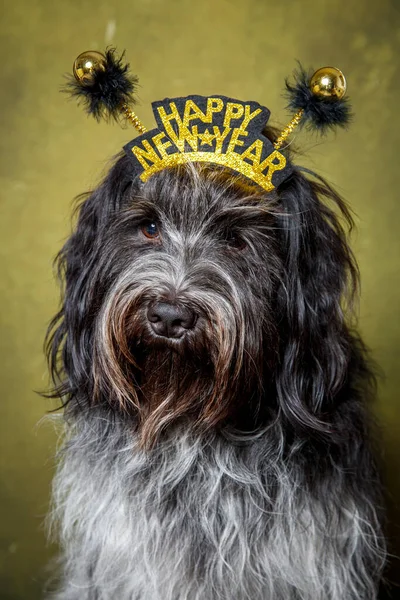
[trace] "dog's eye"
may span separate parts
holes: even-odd
[[[142,232],[145,236],[146,237],[150,239],[158,239],[160,235],[159,232],[158,226],[155,222],[151,221],[148,221],[141,226],[141,230]]]
[[[243,250],[246,246],[246,242],[237,234],[233,232],[229,232],[226,236],[225,240],[228,246],[233,249],[238,250]]]

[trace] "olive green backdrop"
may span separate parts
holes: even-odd
[[[170,0],[65,0],[3,0],[0,43],[1,197],[0,246],[1,258],[1,340],[0,361],[1,375],[0,430],[1,600],[41,599],[45,565],[56,548],[46,546],[43,523],[47,508],[56,437],[51,425],[38,424],[52,404],[33,392],[46,386],[47,374],[41,346],[46,326],[57,306],[58,293],[52,274],[51,261],[70,230],[70,216],[73,197],[95,185],[109,158],[134,136],[134,130],[89,121],[81,110],[59,93],[63,72],[70,71],[74,57],[86,49],[101,49],[110,44],[125,50],[134,70],[141,76],[139,115],[147,126],[153,124],[149,102],[168,96],[216,93],[263,102],[272,110],[272,122],[287,123],[281,92],[285,77],[294,69],[296,59],[316,67],[330,64],[340,67],[346,74],[356,116],[351,130],[331,135],[323,142],[303,133],[295,139],[307,152],[300,160],[327,177],[349,201],[357,215],[358,231],[353,240],[362,275],[361,328],[387,378],[381,383],[376,412],[382,424],[384,438],[383,453],[388,485],[392,536],[396,536],[396,506],[400,499],[400,449],[399,280],[399,102],[400,0]]]

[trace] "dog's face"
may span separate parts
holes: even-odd
[[[66,271],[66,295],[59,326],[51,340],[54,361],[62,343],[66,391],[78,406],[100,402],[126,413],[141,431],[144,445],[152,445],[163,429],[180,420],[205,429],[229,422],[240,427],[253,427],[270,412],[282,410],[305,424],[318,421],[299,397],[307,392],[314,410],[323,385],[338,386],[343,375],[335,364],[340,360],[344,369],[343,349],[335,345],[334,331],[342,325],[341,299],[348,271],[355,276],[351,257],[337,219],[317,198],[317,187],[299,175],[282,190],[268,194],[226,171],[191,165],[153,175],[141,188],[129,182],[129,161],[121,158],[102,186],[82,205],[77,229],[61,253],[61,265]],[[295,403],[279,393],[281,382],[289,377],[284,383],[285,393],[291,389]],[[305,360],[314,372],[306,384],[304,377]],[[327,351],[325,372],[321,375],[323,353]],[[328,196],[329,189],[320,185],[319,191]],[[331,197],[344,209],[332,191]]]
[[[133,197],[129,198],[110,228],[106,231],[98,255],[98,275],[92,286],[104,290],[95,324],[96,356],[94,371],[97,382],[106,377],[120,403],[128,408],[132,401],[141,406],[146,416],[146,428],[159,426],[159,421],[175,420],[181,415],[212,426],[232,414],[243,400],[259,400],[266,363],[264,353],[270,348],[276,350],[276,316],[274,295],[282,268],[282,258],[279,253],[275,226],[276,195],[265,196],[255,188],[225,173],[191,167],[156,175]]]

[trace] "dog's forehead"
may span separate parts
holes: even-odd
[[[265,212],[265,206],[276,201],[276,192],[266,193],[262,190],[233,175],[225,170],[199,172],[192,168],[186,169],[172,170],[153,176],[145,185],[143,190],[146,197],[154,206],[157,211],[173,221],[185,219],[189,224],[194,225],[201,222],[205,217],[210,218],[214,214],[221,215],[221,211],[227,215],[231,212],[236,212],[241,208],[260,208],[260,214]]]

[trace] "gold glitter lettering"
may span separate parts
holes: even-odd
[[[165,148],[171,147],[172,143],[167,139],[166,141],[162,143],[161,140],[166,137],[166,135],[163,131],[152,138],[152,140],[162,158],[165,158],[169,156],[165,150]]]
[[[268,178],[271,179],[273,173],[277,170],[282,170],[286,165],[286,159],[281,153],[276,150],[274,150],[259,166],[260,173],[261,172],[268,168]],[[278,163],[272,162],[277,158]]]
[[[149,162],[155,164],[160,162],[160,158],[150,144],[148,140],[143,140],[143,144],[144,148],[141,148],[135,145],[132,149],[133,153],[145,170],[150,166]]]
[[[164,122],[165,130],[168,136],[178,148],[180,152],[185,152],[185,141],[189,144],[193,151],[197,151],[198,145],[198,126],[193,126],[191,130],[181,124],[177,124],[179,129],[178,136],[172,127],[170,122]]]
[[[221,112],[224,106],[224,101],[220,98],[208,98],[207,101],[207,111],[206,118],[205,122],[210,123],[212,122],[213,118],[213,113],[220,112]]]
[[[167,114],[163,106],[157,108],[160,118],[161,118],[164,125],[165,126],[169,121],[174,120],[179,124],[177,125],[182,125],[182,121],[179,114],[175,102],[170,102],[171,113]]]
[[[259,166],[261,158],[263,147],[263,141],[256,139],[241,155],[242,159],[246,158],[250,160],[254,166]]]
[[[214,125],[213,130],[215,135],[216,143],[215,152],[216,154],[220,154],[222,150],[222,146],[225,139],[232,130],[230,130],[232,129],[227,127],[223,130],[222,134],[219,127]]]
[[[183,120],[183,124],[186,128],[191,120],[199,119],[203,122],[207,122],[207,117],[196,104],[193,100],[186,100]]]
[[[227,153],[231,152],[235,152],[234,151],[235,146],[242,146],[244,145],[244,141],[238,139],[240,135],[245,137],[249,134],[247,132],[240,128],[234,128],[233,131],[231,138],[228,145],[227,152]]]
[[[246,129],[248,125],[249,122],[259,114],[261,113],[261,109],[259,108],[251,112],[251,108],[250,105],[245,105],[245,114],[243,122],[241,123],[241,127],[242,129]]]
[[[232,119],[236,119],[240,118],[243,114],[244,110],[244,106],[241,104],[229,102],[228,101],[225,116],[223,124],[224,127],[230,127],[230,123]]]

